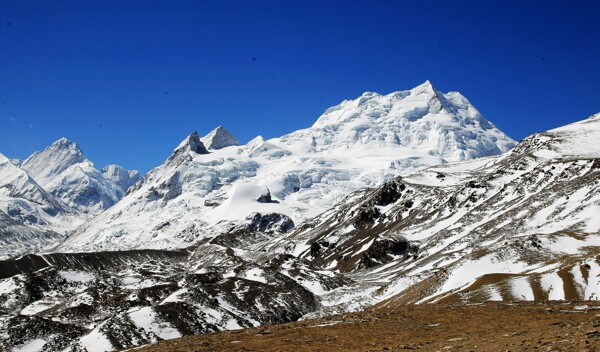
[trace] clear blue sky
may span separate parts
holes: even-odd
[[[600,31],[598,27],[599,1],[292,1],[51,1],[4,0],[0,2],[0,152],[8,156],[22,158],[64,136],[79,143],[87,157],[99,167],[111,162],[146,171],[160,164],[186,135],[195,130],[203,135],[221,123],[244,143],[259,134],[269,138],[310,126],[326,108],[369,91],[384,93],[411,88],[428,79],[441,91],[460,91],[489,119],[514,139],[584,118],[600,110]]]

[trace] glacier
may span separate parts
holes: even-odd
[[[515,142],[482,116],[468,100],[457,92],[441,93],[428,81],[412,89],[384,95],[368,92],[353,100],[348,100],[327,110],[311,127],[268,140],[259,136],[244,145],[238,145],[237,141],[222,125],[201,139],[194,133],[182,141],[165,163],[150,171],[143,180],[134,186],[122,200],[79,229],[56,250],[64,251],[86,251],[143,248],[180,248],[217,234],[236,223],[242,222],[253,213],[278,213],[286,215],[298,224],[327,210],[347,194],[365,187],[374,187],[396,176],[434,165],[499,154],[513,147]],[[268,188],[275,202],[261,203],[256,201]]]

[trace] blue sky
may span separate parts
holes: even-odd
[[[600,31],[597,26],[598,1],[297,1],[50,1],[3,0],[0,5],[0,153],[21,159],[64,136],[79,143],[87,157],[99,167],[112,162],[144,172],[160,164],[183,138],[196,129],[201,135],[222,124],[244,143],[259,134],[269,139],[311,125],[326,108],[369,91],[384,93],[411,88],[428,79],[441,91],[459,90],[490,120],[514,139],[581,119],[600,111]]]

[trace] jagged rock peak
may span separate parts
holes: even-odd
[[[201,138],[201,140],[207,149],[219,149],[224,148],[230,146],[239,146],[240,142],[226,129],[221,125],[220,125],[205,136]]]
[[[175,150],[173,154],[178,154],[179,152],[187,150],[192,151],[198,154],[207,154],[209,153],[205,146],[200,139],[199,134],[195,131],[188,136],[188,137],[183,140]]]

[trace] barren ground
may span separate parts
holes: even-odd
[[[378,306],[366,311],[286,324],[184,337],[180,339],[165,341],[136,350],[141,352],[226,351],[403,351],[407,350],[436,351],[600,351],[600,302],[489,303],[474,305],[433,304],[386,307]]]

